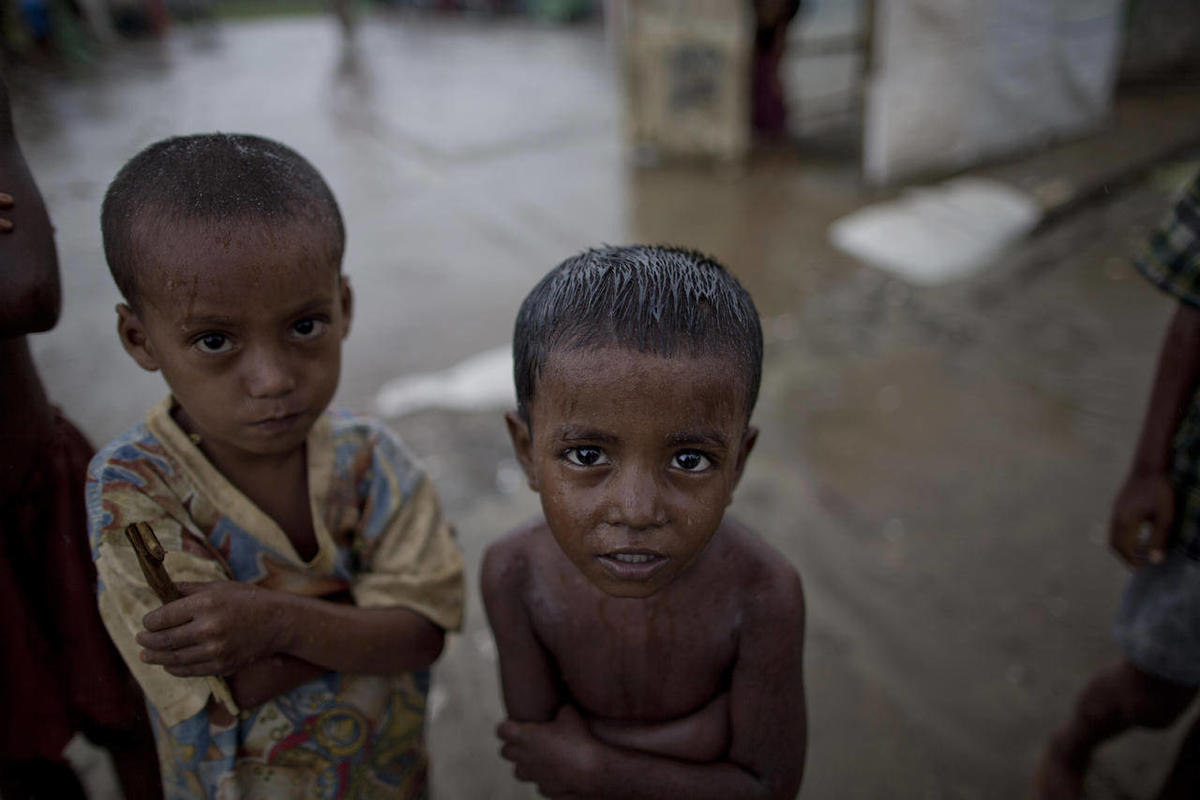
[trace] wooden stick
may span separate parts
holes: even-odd
[[[170,577],[163,564],[165,552],[149,524],[145,522],[137,522],[127,526],[125,530],[126,535],[134,549],[141,569],[150,587],[164,604],[184,597]]]
[[[148,522],[138,522],[127,525],[125,532],[136,554],[139,565],[150,587],[164,605],[184,596],[170,577],[164,566],[165,551]],[[223,676],[206,676],[213,695],[230,713],[236,715],[240,711]]]

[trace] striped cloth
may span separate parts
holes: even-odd
[[[1182,193],[1175,205],[1150,238],[1146,247],[1136,262],[1137,269],[1151,282],[1181,302],[1200,309],[1200,172]],[[1177,544],[1192,558],[1200,559],[1200,393],[1195,393],[1173,439],[1172,479],[1176,486],[1177,518]]]

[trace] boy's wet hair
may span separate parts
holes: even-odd
[[[296,151],[276,141],[254,135],[213,133],[173,137],[151,144],[128,161],[109,186],[102,206],[101,223],[106,260],[122,296],[133,306],[138,295],[139,243],[146,236],[170,237],[183,225],[219,226],[225,230],[241,225],[277,225],[300,221],[328,232],[329,257],[340,266],[346,240],[343,219],[334,195],[318,171]]]
[[[755,405],[760,383],[763,346],[761,324],[752,299],[736,279],[715,260],[692,250],[662,246],[623,246],[588,250],[561,263],[536,285],[523,302],[517,316],[513,340],[514,374],[519,412],[527,423],[537,383],[550,355],[554,350],[617,346],[666,357],[678,355],[717,355],[731,358],[743,368],[747,419]]]

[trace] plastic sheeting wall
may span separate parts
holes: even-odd
[[[963,168],[989,158],[1029,149],[1062,137],[1080,134],[1102,122],[1108,110],[1119,54],[1123,0],[877,0],[873,49],[874,67],[867,98],[864,139],[864,170],[869,180],[880,183]]]

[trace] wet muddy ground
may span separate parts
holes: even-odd
[[[563,257],[595,243],[636,241],[681,243],[711,252],[736,271],[759,303],[768,340],[764,387],[754,421],[763,432],[732,510],[778,547],[805,576],[809,607],[807,671],[811,737],[804,798],[1019,798],[1037,749],[1092,669],[1116,654],[1106,632],[1125,574],[1104,544],[1107,509],[1131,451],[1157,347],[1172,305],[1137,277],[1128,262],[1189,165],[1147,175],[1046,228],[976,277],[940,288],[916,289],[836,253],[826,241],[828,223],[883,194],[862,187],[846,140],[810,140],[796,153],[764,153],[741,171],[684,165],[634,171],[622,147],[612,44],[599,27],[561,28],[401,15],[369,19],[354,49],[344,49],[332,19],[316,18],[176,30],[166,42],[125,46],[82,71],[13,74],[19,130],[57,226],[66,303],[61,324],[33,344],[49,393],[99,443],[136,421],[165,391],[158,376],[143,374],[121,351],[115,335],[116,292],[103,264],[97,218],[105,185],[126,158],[156,138],[200,130],[248,131],[279,138],[306,154],[327,176],[343,206],[350,237],[346,266],[359,298],[338,401],[368,411],[379,388],[399,374],[439,370],[507,341],[516,305],[538,277]],[[474,585],[485,543],[538,510],[511,457],[498,409],[468,413],[431,409],[391,421],[434,473],[468,558],[469,620],[437,667],[430,731],[435,796],[448,800],[531,796],[510,778],[491,731],[501,716],[493,652]],[[1164,770],[1173,737],[1134,736],[1101,752],[1090,798],[1144,797]]]

